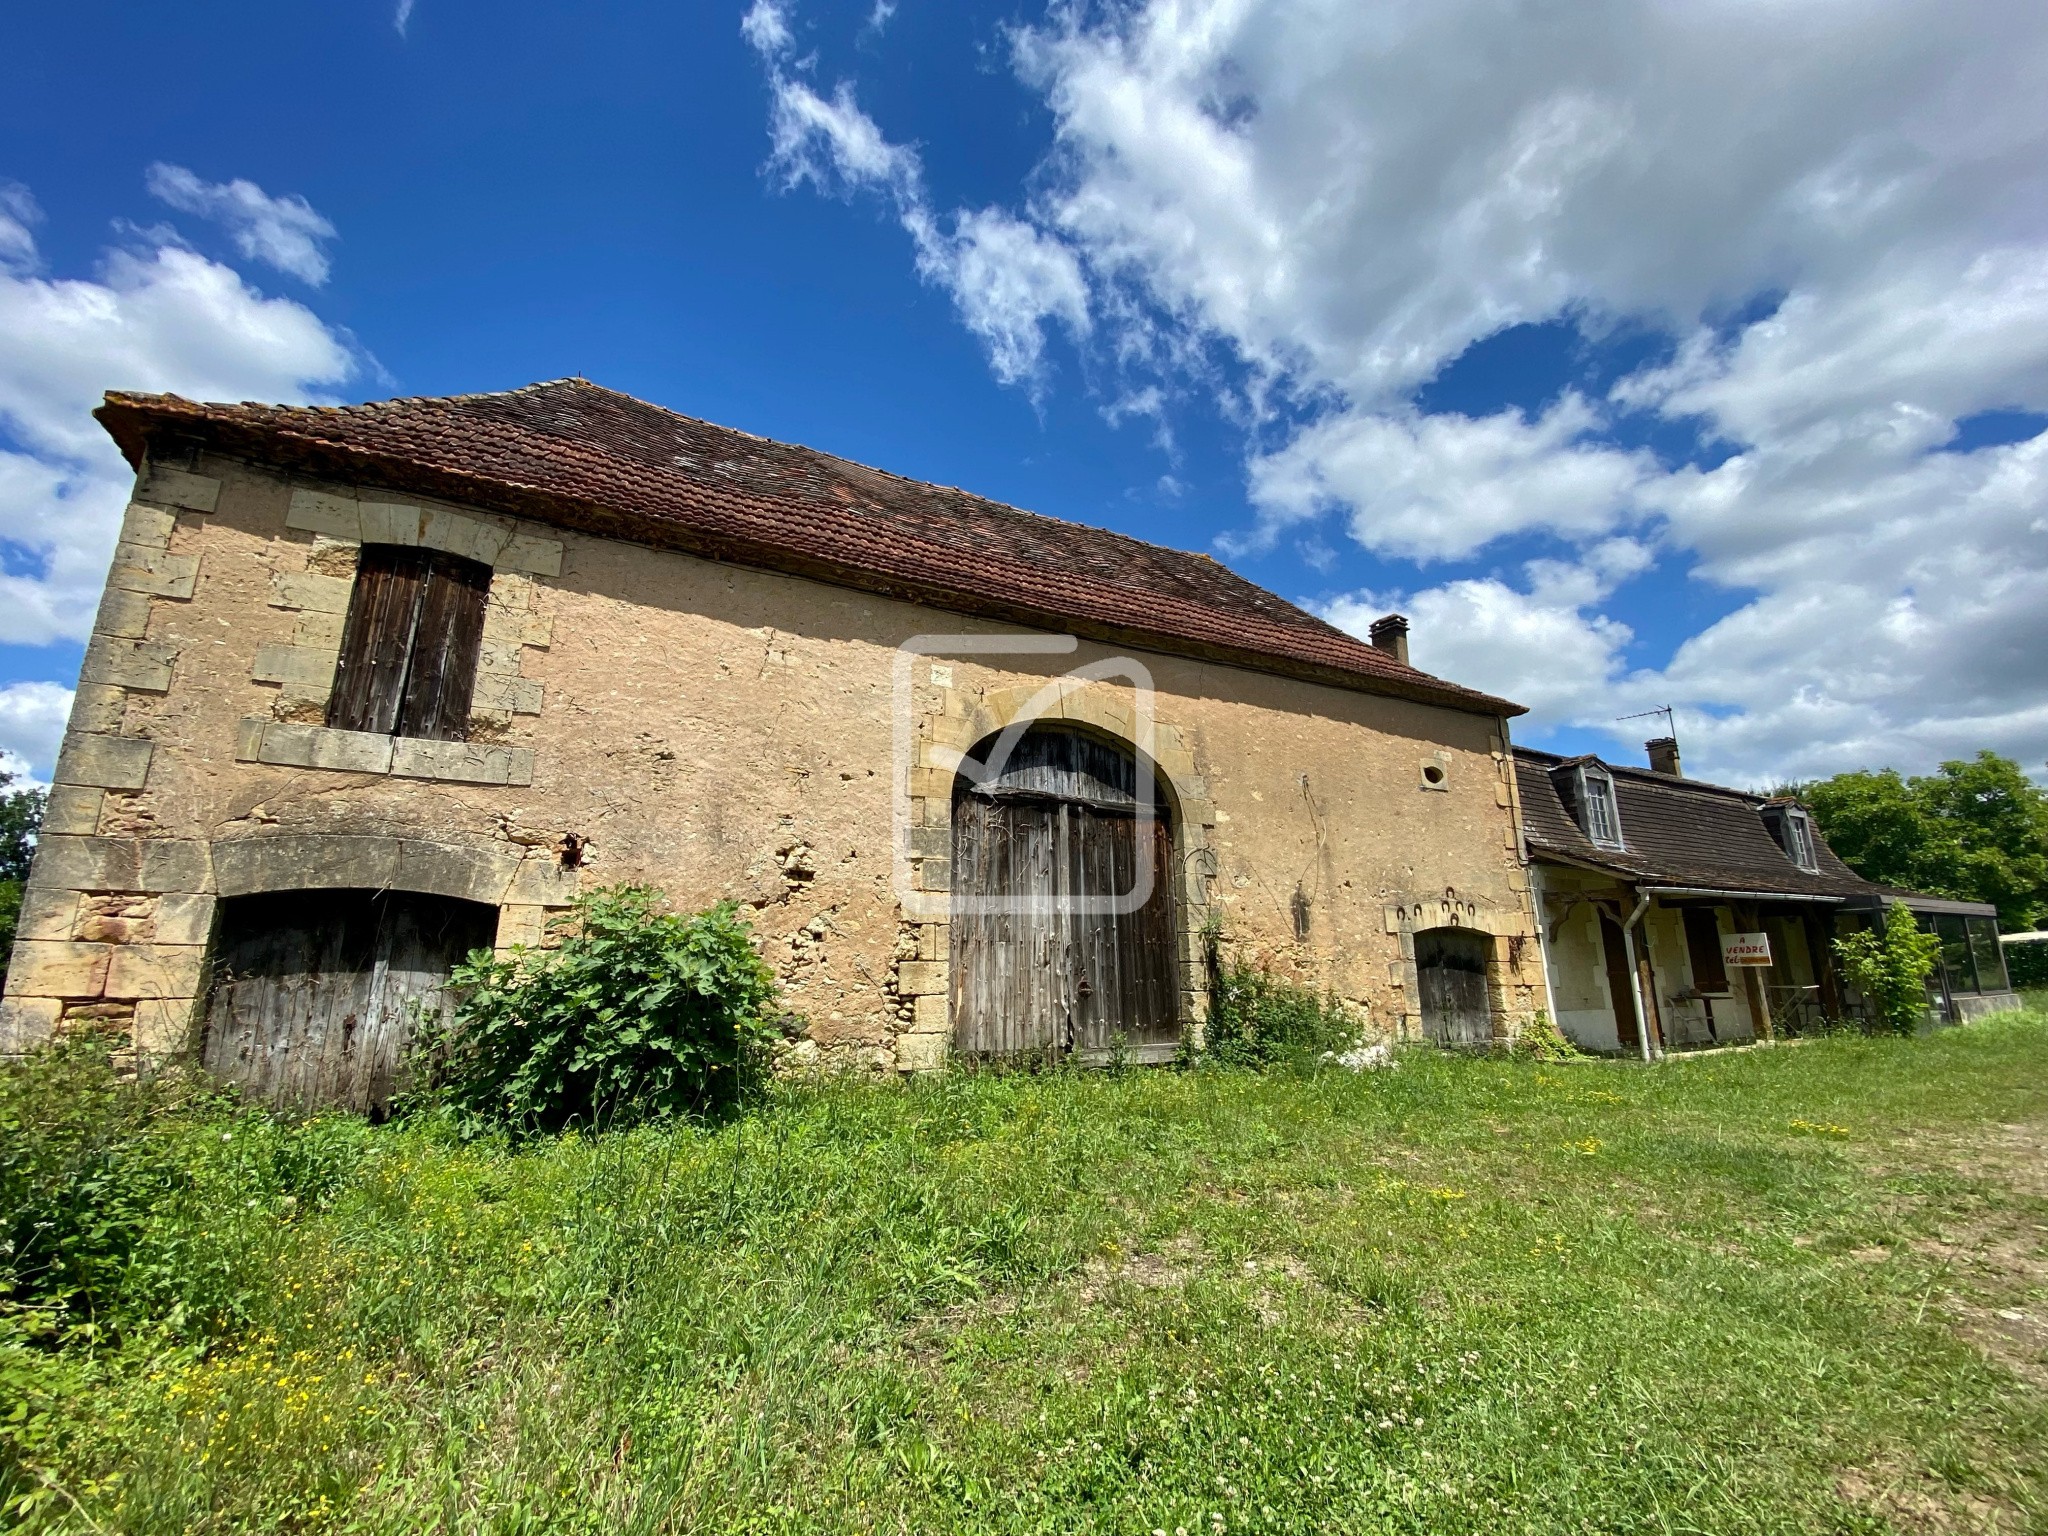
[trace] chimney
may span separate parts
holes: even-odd
[[[1663,737],[1650,740],[1645,743],[1650,767],[1653,771],[1675,777],[1683,777],[1678,745],[1675,737]]]
[[[1369,629],[1370,644],[1391,656],[1403,665],[1408,665],[1408,622],[1404,615],[1390,614],[1375,621]]]

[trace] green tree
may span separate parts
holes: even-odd
[[[1938,936],[1921,931],[1913,914],[1901,903],[1889,907],[1883,928],[1859,931],[1836,939],[1835,947],[1850,985],[1860,992],[1877,1014],[1877,1023],[1897,1034],[1912,1034],[1927,1009],[1926,984],[1941,951]]]
[[[0,767],[0,985],[4,985],[8,959],[13,945],[22,897],[47,796],[40,789],[10,790],[17,776]]]
[[[1944,762],[1934,774],[1906,779],[1894,770],[1853,772],[1798,787],[1796,794],[1811,809],[1833,851],[1861,875],[1877,882],[1933,894],[1996,904],[2005,931],[2024,931],[2048,919],[2048,795],[2031,781],[2016,762],[1986,750],[1973,759]]]

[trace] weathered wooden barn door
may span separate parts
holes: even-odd
[[[1433,1042],[1446,1046],[1477,1047],[1489,1045],[1493,1037],[1493,1022],[1487,986],[1487,957],[1491,942],[1486,936],[1465,929],[1441,928],[1421,931],[1415,935],[1415,953],[1424,1035]]]
[[[1137,759],[1127,751],[1072,731],[1040,728],[1021,736],[1006,765],[982,784],[963,772],[954,794],[951,1000],[955,1049],[969,1055],[1104,1053],[1121,1047],[1141,1056],[1170,1052],[1180,1034],[1171,828],[1165,804],[1155,801],[1152,817],[1137,814]],[[1119,899],[1140,889],[1141,875],[1149,877],[1150,893],[1141,904]]]
[[[251,1096],[286,1104],[338,1106],[368,1113],[384,1108],[395,1088],[403,1051],[419,1019],[443,1013],[445,983],[451,967],[473,949],[492,945],[497,910],[481,904],[413,893],[342,890],[281,893],[230,899],[224,909],[201,1056],[207,1070],[240,1086]]]

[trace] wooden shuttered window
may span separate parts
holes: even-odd
[[[326,723],[334,728],[440,740],[463,740],[466,735],[491,575],[489,566],[439,551],[398,546],[364,545],[361,551]]]

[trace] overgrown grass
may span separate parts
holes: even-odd
[[[1663,1064],[1539,1064],[1409,1052],[1394,1072],[966,1075],[922,1083],[792,1086],[737,1123],[530,1144],[460,1143],[425,1126],[285,1125],[193,1098],[145,1114],[161,1194],[127,1243],[154,1279],[101,1274],[86,1335],[59,1349],[17,1335],[0,1356],[11,1496],[28,1526],[63,1530],[634,1531],[1879,1531],[1925,1518],[1927,1529],[2041,1529],[2048,1420],[2038,1356],[1981,1320],[2048,1315],[2040,1258],[2048,1219],[2048,1019],[2011,1017],[1918,1040],[1840,1039]],[[226,1289],[186,1283],[180,1256]]]

